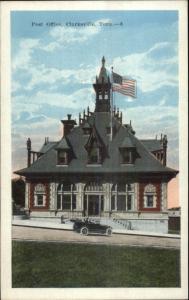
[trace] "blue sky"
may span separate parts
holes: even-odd
[[[78,114],[89,105],[93,110],[95,97],[92,84],[99,73],[102,56],[106,57],[106,68],[110,70],[113,65],[114,71],[122,75],[129,76],[137,80],[137,99],[132,99],[115,93],[115,103],[123,113],[125,124],[131,120],[138,138],[154,138],[156,134],[160,137],[161,133],[168,135],[168,162],[170,166],[178,168],[178,23],[178,11],[68,11],[39,11],[21,12],[16,11],[11,13],[11,39],[12,95],[12,131],[13,171],[26,166],[26,138],[31,137],[33,150],[39,150],[44,141],[44,137],[48,136],[51,141],[61,139],[62,128],[59,120],[65,118],[67,113],[71,113],[74,118],[78,119]],[[88,23],[88,26],[67,26],[71,23]],[[53,22],[55,26],[49,26],[48,22]]]

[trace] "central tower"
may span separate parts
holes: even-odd
[[[102,61],[102,65],[100,71],[99,77],[96,77],[96,83],[94,84],[93,85],[96,95],[96,102],[95,111],[98,112],[110,112],[110,102],[111,88],[111,84],[109,76],[105,67],[105,59],[103,56]]]

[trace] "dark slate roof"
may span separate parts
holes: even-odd
[[[162,145],[161,140],[153,139],[149,139],[143,140],[144,139],[140,140],[143,144],[148,150],[148,151],[153,152],[153,151],[162,150],[163,148],[163,143]]]
[[[121,147],[124,148],[135,148],[135,145],[132,140],[128,135],[128,133],[124,138],[121,144]]]
[[[15,172],[16,173],[22,175],[35,175],[48,173],[52,174],[63,174],[86,173],[128,173],[132,174],[141,173],[156,173],[176,175],[177,171],[164,166],[148,151],[146,146],[132,134],[128,128],[120,124],[116,118],[113,118],[113,125],[115,129],[113,140],[110,142],[110,135],[107,134],[106,129],[110,123],[110,113],[106,112],[97,112],[88,117],[88,122],[91,126],[95,126],[97,132],[106,147],[108,154],[101,165],[96,166],[88,165],[87,162],[88,157],[85,147],[89,138],[89,137],[83,134],[82,125],[75,127],[66,137],[75,155],[68,166],[57,166],[57,154],[56,147],[57,143],[54,143],[50,149],[29,167]],[[128,141],[136,147],[137,154],[138,154],[134,164],[122,165],[120,159],[120,148],[126,136],[128,137]]]
[[[54,142],[48,142],[42,146],[42,147],[39,151],[40,153],[44,153],[51,149],[52,148],[58,143],[56,142],[52,141]]]
[[[69,150],[70,149],[70,145],[69,147],[66,137],[63,137],[59,143],[57,145],[55,149],[62,149]]]

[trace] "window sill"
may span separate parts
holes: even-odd
[[[158,207],[151,206],[147,206],[149,207],[144,207],[144,209],[156,209]]]
[[[68,167],[68,164],[58,164],[55,166],[60,167]]]
[[[102,163],[89,163],[85,166],[90,167],[101,167],[102,165]]]

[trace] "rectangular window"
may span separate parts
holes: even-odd
[[[124,149],[124,151],[122,151],[122,162],[127,164],[131,164],[133,162],[132,159],[132,151],[128,149]]]
[[[101,211],[104,211],[104,199],[102,195],[101,200]]]
[[[147,200],[146,202],[147,206],[148,207],[153,207],[153,195],[148,195],[146,196]]]
[[[59,164],[62,165],[60,164],[64,165],[68,164],[68,155],[66,151],[59,151],[58,154],[58,164]]]
[[[117,210],[124,211],[126,210],[126,196],[124,195],[118,195],[117,198]]]
[[[44,205],[43,202],[43,194],[37,194],[36,197],[37,197],[36,201],[37,199],[36,204],[38,206],[43,206]]]
[[[60,209],[62,209],[61,200],[61,195],[58,194],[57,197],[57,207],[58,211]]]
[[[92,148],[89,154],[89,163],[100,163],[100,152],[99,148],[94,147],[93,150]]]
[[[129,194],[127,197],[127,208],[128,212],[130,210],[132,210],[132,195]]]
[[[76,209],[76,195],[74,193],[72,196],[72,208],[73,210]]]
[[[133,192],[134,190],[134,184],[127,184],[127,191],[129,192]]]
[[[65,210],[70,210],[71,208],[71,195],[63,195],[63,200],[62,207],[63,205],[62,209]]]
[[[111,210],[115,210],[115,195],[112,195],[111,200]]]

